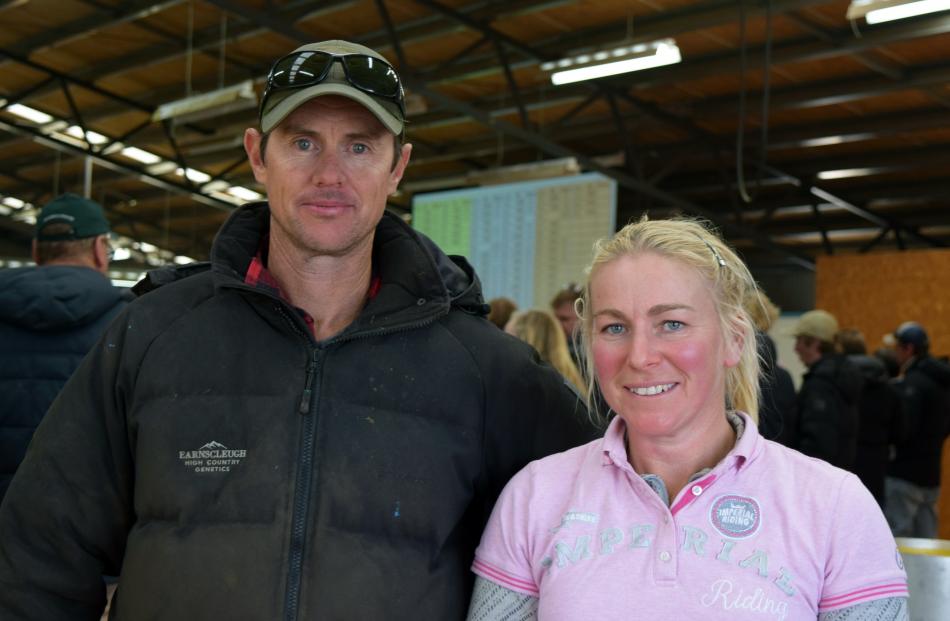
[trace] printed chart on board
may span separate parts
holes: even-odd
[[[545,307],[553,294],[570,282],[583,282],[583,270],[589,264],[593,242],[614,232],[616,217],[617,182],[596,173],[480,188],[416,195],[413,202],[413,226],[436,242],[446,253],[464,255],[475,268],[481,280],[486,301],[497,296],[511,297],[520,308]]]

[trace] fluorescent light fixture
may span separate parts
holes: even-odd
[[[165,160],[167,161],[160,161],[156,164],[152,165],[147,168],[148,173],[155,176],[167,174],[175,172],[177,175],[180,168],[173,162]]]
[[[876,174],[886,171],[883,168],[869,167],[867,168],[859,168],[822,171],[816,175],[818,179],[825,180],[831,180],[865,176]]]
[[[196,183],[205,183],[211,180],[211,176],[201,171],[191,168],[187,168],[184,172],[181,168],[177,168],[175,172],[176,175],[180,176],[184,175],[188,179]]]
[[[950,10],[950,0],[919,0],[903,5],[880,9],[868,12],[865,16],[867,24],[874,24],[917,16],[935,12]]]
[[[130,288],[134,286],[138,281],[138,280],[119,279],[115,278],[111,278],[111,282],[113,286],[120,288]]]
[[[216,179],[204,185],[201,189],[204,192],[221,192],[229,190],[230,184],[222,179]]]
[[[872,133],[856,133],[854,134],[838,135],[821,137],[802,140],[799,146],[806,147],[815,147],[836,145],[841,144],[858,141],[869,140],[877,137]]]
[[[41,125],[48,123],[54,120],[54,117],[33,108],[18,103],[7,106],[6,110],[11,113]]]
[[[76,125],[72,125],[66,129],[66,134],[79,139],[88,141],[89,144],[95,145],[107,143],[109,139],[105,136],[94,131],[88,130],[84,134],[82,129]]]
[[[152,116],[152,121],[159,121],[171,119],[180,122],[189,122],[218,116],[238,110],[257,107],[257,95],[254,89],[254,81],[249,79],[232,86],[170,102],[158,106]]]
[[[248,201],[262,200],[263,196],[260,193],[241,186],[232,186],[226,191],[236,197]]]
[[[130,249],[123,247],[118,247],[114,249],[112,260],[115,261],[121,261],[129,259],[131,257],[131,253]]]
[[[540,65],[543,70],[554,71],[551,76],[551,80],[554,85],[566,84],[678,63],[682,60],[680,50],[673,39],[665,39],[646,44],[639,44],[583,54]]]
[[[183,265],[195,262],[195,259],[187,256],[180,255],[176,255],[173,259],[174,263],[179,265]]]
[[[147,242],[138,242],[138,249],[145,253],[155,253],[158,249],[157,247]]]
[[[2,199],[2,203],[8,206],[16,209],[20,209],[26,206],[26,203],[20,199],[12,196],[8,196]]]
[[[126,157],[140,162],[147,165],[151,165],[156,164],[161,161],[161,157],[159,156],[136,147],[127,147],[121,150],[121,154]]]
[[[9,215],[13,212],[11,208],[6,206],[7,205],[0,204],[0,215],[5,215],[3,216]]]
[[[850,20],[858,19],[864,17],[868,24],[876,24],[896,20],[908,18],[930,13],[950,10],[950,0],[852,0],[845,16]]]

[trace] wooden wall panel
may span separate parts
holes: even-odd
[[[921,323],[927,330],[931,340],[931,352],[935,355],[950,355],[950,249],[939,249],[838,256],[818,257],[816,275],[816,308],[824,309],[835,315],[842,328],[855,327],[864,334],[870,351],[880,347],[882,336],[891,332],[903,321],[912,320]]]

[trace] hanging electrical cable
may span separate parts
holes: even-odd
[[[185,91],[186,97],[192,96],[192,76],[193,54],[194,22],[194,6],[193,2],[189,2],[188,6],[187,23],[187,38],[185,62]]]
[[[755,197],[748,192],[744,172],[744,132],[746,121],[747,72],[748,68],[747,50],[748,44],[746,30],[746,14],[744,0],[739,0],[740,18],[740,85],[739,108],[736,147],[737,188],[740,196],[745,203],[751,203]],[[766,0],[766,29],[763,66],[763,88],[761,114],[761,132],[756,180],[755,184],[756,196],[761,187],[762,177],[767,158],[770,97],[770,78],[772,43],[772,0]]]

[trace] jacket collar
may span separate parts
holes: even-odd
[[[473,314],[487,314],[477,276],[464,258],[447,256],[430,240],[409,227],[401,218],[386,212],[377,226],[373,244],[373,262],[381,281],[379,293],[369,302],[360,316],[344,333],[430,321],[447,312],[451,306],[458,306]],[[270,234],[270,211],[267,202],[248,203],[234,211],[219,231],[211,250],[211,261],[216,287],[240,285],[264,235]]]

